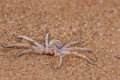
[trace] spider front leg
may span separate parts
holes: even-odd
[[[23,54],[32,52],[32,49],[26,49],[28,50],[24,50],[18,53],[16,56],[17,57],[21,56]]]
[[[31,38],[30,38],[26,36],[16,36],[16,38],[22,39],[22,38],[29,41],[30,42],[39,47],[43,48],[43,46],[36,41]]]
[[[28,48],[26,49],[28,50],[24,50],[20,52],[15,56],[18,57],[23,54],[26,53],[28,53],[32,51],[32,49],[28,49],[29,48],[31,48],[31,46],[27,44],[15,43],[17,44],[11,44],[3,47],[6,48],[15,48],[13,47],[17,48],[21,48],[19,49],[24,48]]]
[[[30,48],[31,46],[27,44],[15,43],[17,44],[12,44],[4,46],[2,47],[7,48],[15,48],[13,47],[18,48]]]
[[[17,48],[21,49],[24,48],[28,50],[24,50],[18,53],[16,56],[17,57],[21,56],[23,54],[32,52],[41,54],[43,52],[42,48],[43,50],[43,48],[29,45],[28,44],[17,43],[15,44],[11,44],[6,46],[2,46],[5,48]]]
[[[31,46],[29,49],[25,50],[22,51],[17,54],[16,57],[18,57],[22,55],[23,54],[27,53],[31,53],[32,52],[41,54],[43,51],[41,48],[35,46]]]

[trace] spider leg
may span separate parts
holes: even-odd
[[[30,48],[30,45],[26,44],[16,43],[17,44],[12,44],[4,46],[2,47],[7,48],[13,48],[11,47],[20,48]]]
[[[62,49],[67,48],[75,44],[76,44],[80,43],[78,44],[82,43],[79,41],[74,41],[72,42],[71,42],[67,44],[63,47],[64,48]]]
[[[59,55],[60,58],[59,63],[57,67],[57,69],[60,69],[62,65],[62,55]]]
[[[18,53],[16,56],[17,57],[21,56],[23,54],[32,52],[32,49],[26,49],[28,50],[24,50]]]
[[[79,54],[75,52],[70,53],[73,54],[77,56],[81,57],[87,60],[90,64],[94,64],[88,57],[82,54]]]
[[[93,51],[91,49],[87,48],[75,47],[70,47],[72,48],[67,48],[64,50],[76,50],[87,51],[91,53],[93,53]]]
[[[27,48],[29,50],[30,49],[35,52],[41,54],[43,52],[45,52],[44,48],[37,47],[35,46],[31,46],[27,44],[15,43],[17,44],[12,44],[5,46],[2,47],[7,48],[19,48],[19,49],[23,48]],[[20,52],[20,54],[23,53],[25,53],[27,50],[24,52]]]
[[[49,43],[48,39],[49,35],[49,33],[47,33],[46,36],[46,47],[48,47]]]
[[[43,46],[36,41],[31,38],[30,38],[26,36],[16,36],[16,38],[22,38],[29,41],[30,42],[39,47],[43,48]]]
[[[39,53],[41,56],[41,54],[46,52],[47,51],[43,48],[38,47],[34,46],[33,47],[32,45],[31,50],[32,48],[35,53]]]
[[[66,51],[62,51],[61,55],[62,53],[63,55],[68,54],[72,54],[83,58],[87,60],[90,64],[94,64],[88,57],[82,54],[78,54],[77,52],[72,52]]]
[[[25,53],[32,53],[30,52],[39,53],[41,56],[42,52],[45,52],[44,49],[38,48],[40,47],[32,46],[31,45],[30,49],[24,50],[20,52],[15,56],[18,57]]]

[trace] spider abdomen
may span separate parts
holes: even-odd
[[[53,44],[54,45],[59,49],[62,48],[62,42],[59,40],[54,39],[50,41],[49,45]]]

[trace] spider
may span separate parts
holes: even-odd
[[[59,56],[60,60],[59,59],[59,63],[57,67],[59,69],[60,69],[62,65],[62,61],[63,55],[72,54],[76,56],[82,57],[83,58],[87,60],[90,64],[94,64],[89,58],[82,54],[78,54],[80,53],[73,51],[76,50],[87,51],[91,53],[93,52],[91,49],[78,47],[71,47],[72,45],[80,43],[80,41],[73,41],[69,43],[64,46],[62,46],[62,42],[59,40],[54,39],[49,42],[48,40],[49,34],[48,32],[46,35],[46,40],[45,45],[47,46],[44,46],[40,44],[36,41],[31,38],[30,38],[26,36],[16,36],[16,38],[20,39],[24,39],[30,42],[32,45],[27,44],[23,43],[17,43],[4,46],[4,48],[13,48],[26,49],[22,51],[17,54],[16,57],[18,57],[22,55],[22,54],[34,52],[35,53],[39,53],[40,55],[44,54],[45,55],[52,55]]]

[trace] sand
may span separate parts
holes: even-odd
[[[120,24],[120,0],[0,0],[0,80],[120,80]],[[28,53],[16,58],[15,57],[16,54],[23,49],[14,49],[16,48],[8,49],[4,49],[3,46],[8,44],[21,42],[13,36],[24,35],[34,39],[43,45],[45,45],[45,35],[49,32],[50,34],[49,40],[57,39],[61,40],[64,45],[72,41],[80,40],[83,42],[74,46],[78,46],[92,49],[94,51],[93,55],[87,52],[81,52],[78,54],[83,54],[90,58],[96,65],[92,65],[82,58],[71,55],[64,55],[62,68],[59,70],[55,69],[59,61],[59,57],[52,56],[46,55],[41,55],[33,53]],[[27,43],[29,43],[24,40],[21,41]]]

